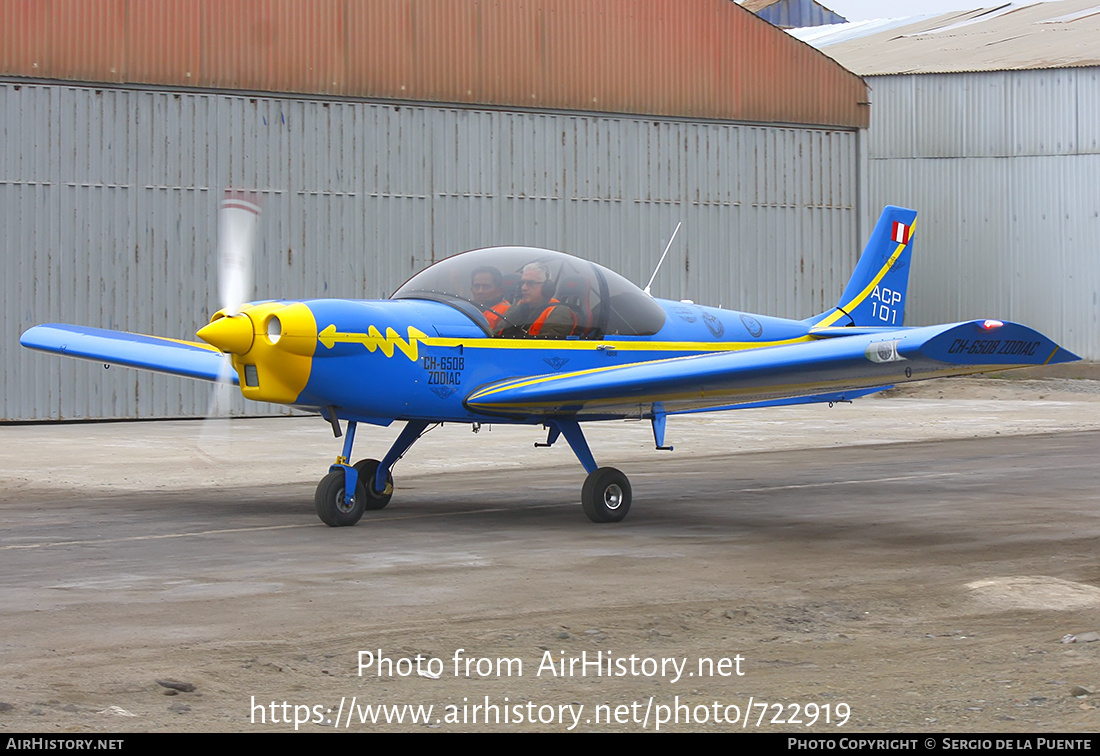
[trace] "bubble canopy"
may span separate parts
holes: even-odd
[[[413,276],[392,295],[391,299],[422,299],[446,303],[460,310],[481,326],[489,334],[494,333],[484,313],[488,308],[483,297],[474,295],[474,276],[484,281],[487,273],[501,284],[503,300],[508,303],[519,302],[520,295],[519,281],[524,267],[532,263],[541,263],[549,272],[547,291],[555,300],[572,311],[577,324],[568,337],[598,339],[610,336],[643,336],[656,334],[666,322],[664,309],[637,286],[618,274],[602,266],[561,252],[531,247],[492,247],[457,254],[433,265]]]

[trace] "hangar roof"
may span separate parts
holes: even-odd
[[[0,4],[0,76],[133,85],[170,86],[444,103],[866,128],[868,118],[867,84],[832,60],[728,0],[536,0],[520,3],[477,0],[234,0],[71,0]]]
[[[1094,66],[1100,65],[1100,0],[1059,0],[1048,2],[1015,2],[971,10],[898,19],[888,19],[791,30],[792,35],[820,49],[850,70],[866,75],[1037,69]]]

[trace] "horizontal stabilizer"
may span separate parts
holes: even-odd
[[[21,336],[20,343],[25,347],[66,356],[210,381],[217,381],[223,369],[223,355],[216,349],[205,344],[110,330],[61,324],[45,324],[32,327]],[[237,375],[231,371],[229,377],[235,385],[238,381]]]
[[[714,353],[561,374],[553,374],[503,381],[481,387],[467,397],[466,404],[476,411],[518,418],[573,415],[583,418],[644,417],[655,402],[661,402],[667,414],[827,394],[947,376],[1072,361],[1079,358],[1027,326],[988,320],[872,333],[856,333],[850,336],[743,351]]]

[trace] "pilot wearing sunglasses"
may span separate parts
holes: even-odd
[[[501,320],[498,336],[514,338],[532,337],[545,338],[563,338],[571,334],[577,325],[576,318],[571,309],[553,298],[554,285],[550,278],[550,270],[544,263],[534,262],[524,266],[519,283],[519,300],[509,307]]]

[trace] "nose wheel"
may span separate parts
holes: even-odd
[[[323,522],[332,527],[339,527],[355,525],[366,511],[380,510],[386,507],[392,498],[393,488],[393,479],[391,474],[387,474],[386,485],[382,492],[375,491],[373,486],[380,461],[372,459],[365,459],[358,462],[353,466],[357,473],[354,496],[350,500],[345,495],[347,488],[347,474],[342,468],[329,473],[320,482],[315,494],[315,503],[318,515]]]
[[[626,475],[614,468],[602,467],[595,470],[587,476],[582,489],[582,507],[585,514],[591,521],[599,523],[616,522],[623,520],[629,512],[632,495],[631,487]]]
[[[339,527],[355,525],[359,521],[367,507],[368,495],[362,477],[359,477],[355,485],[355,494],[350,498],[346,496],[346,478],[344,470],[338,470],[329,473],[321,480],[316,490],[315,499],[316,510],[321,520],[330,527]]]

